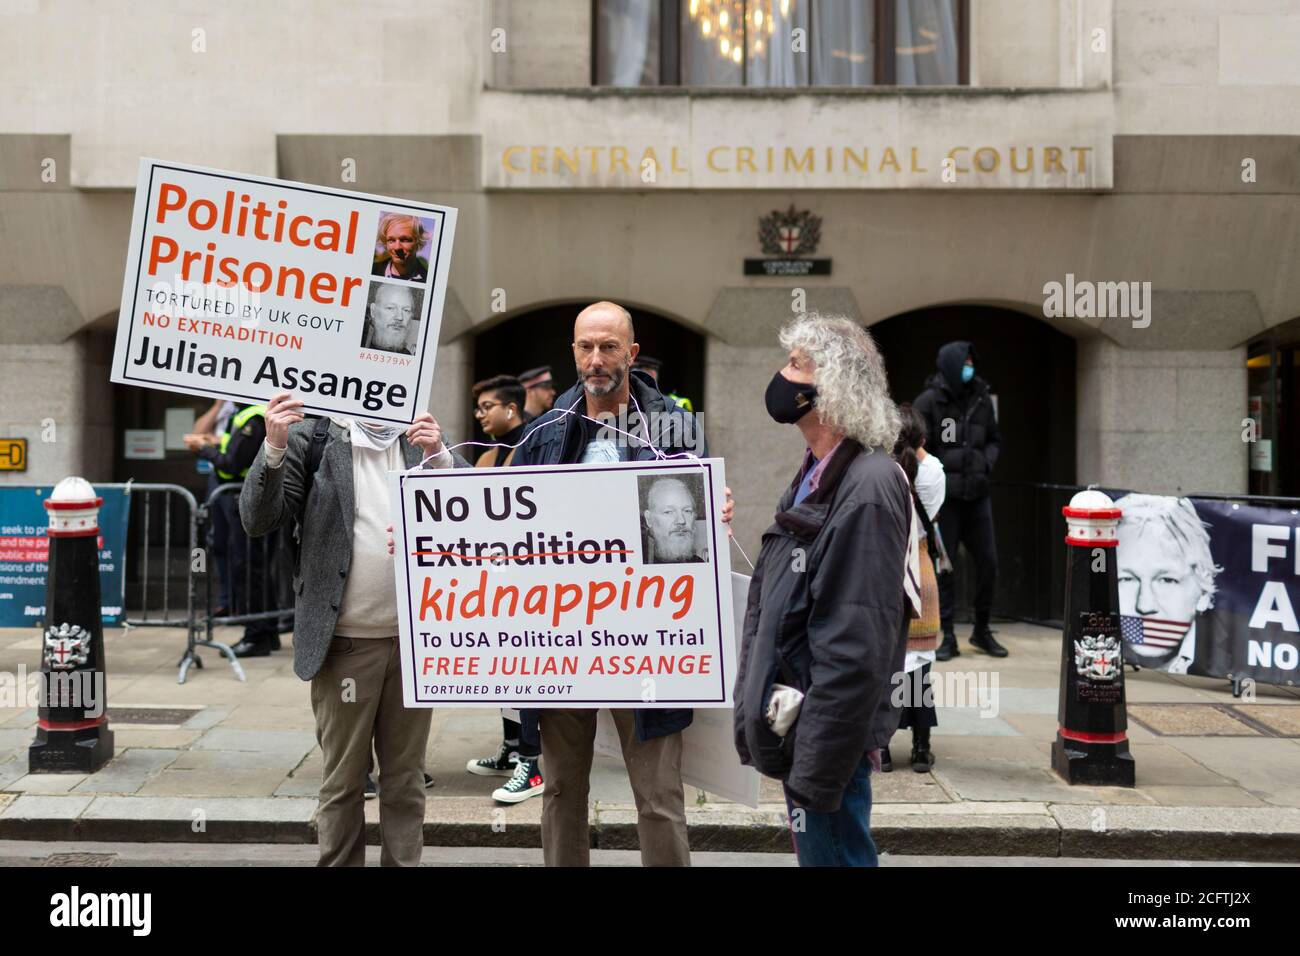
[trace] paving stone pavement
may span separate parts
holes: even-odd
[[[1055,727],[1060,632],[1016,622],[997,629],[1011,656],[998,661],[963,645],[961,657],[935,666],[941,707],[932,746],[938,763],[927,775],[910,772],[906,732],[894,742],[895,772],[873,778],[874,825],[882,843],[901,853],[1006,853],[1033,848],[1034,855],[1088,857],[1120,852],[1137,857],[1161,856],[1158,845],[1144,846],[1141,834],[1160,833],[1171,858],[1300,858],[1300,688],[1259,686],[1252,702],[1234,701],[1226,681],[1144,672],[1126,675],[1129,701],[1135,706],[1129,732],[1137,767],[1137,788],[1069,787],[1049,769]],[[178,686],[175,667],[185,636],[173,629],[111,629],[105,634],[110,708],[189,710],[166,725],[114,723],[116,757],[97,774],[26,774],[26,749],[33,739],[36,711],[14,686],[15,674],[38,667],[39,643],[30,629],[0,629],[0,703],[0,838],[309,841],[321,766],[306,684],[293,676],[290,650],[243,662],[248,680],[241,682],[215,652],[203,651],[206,666]],[[502,808],[489,798],[500,780],[466,774],[465,761],[494,752],[501,729],[496,709],[435,709],[425,767],[435,780],[428,799],[426,841],[434,844],[535,846],[540,824],[540,799]],[[789,845],[779,784],[765,779],[756,811],[687,788],[693,847],[783,852]],[[621,760],[597,755],[591,781],[593,840],[612,851],[635,848],[635,810]],[[1224,843],[1213,855],[1191,853],[1213,837]],[[231,628],[217,637],[234,643],[238,634]],[[371,801],[366,816],[376,822],[378,807]]]

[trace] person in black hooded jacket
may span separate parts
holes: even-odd
[[[913,404],[926,420],[927,449],[943,462],[947,483],[945,506],[939,516],[940,532],[951,555],[964,543],[973,560],[976,573],[975,626],[970,639],[973,646],[996,657],[1007,657],[1007,650],[995,640],[988,625],[997,571],[997,557],[988,481],[1000,452],[1000,434],[988,383],[976,374],[976,353],[970,342],[956,341],[943,345],[937,353],[937,369]],[[939,575],[940,610],[943,639],[935,655],[942,662],[959,655],[953,620],[955,584],[951,572]]]

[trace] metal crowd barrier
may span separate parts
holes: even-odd
[[[190,667],[204,667],[198,649],[207,647],[226,657],[237,679],[246,680],[242,665],[230,646],[215,639],[213,628],[273,619],[277,631],[292,626],[293,604],[287,560],[279,534],[258,538],[239,536],[244,542],[244,554],[218,558],[226,548],[209,538],[213,527],[222,525],[216,514],[223,509],[227,520],[238,521],[239,482],[220,485],[200,504],[189,490],[178,485],[129,483],[104,487],[127,487],[133,499],[126,543],[125,627],[177,627],[186,629],[186,647],[178,663],[178,683],[185,683]],[[218,607],[217,581],[222,563],[226,563],[226,574],[233,578],[236,566],[242,570],[243,587],[230,589],[239,599],[235,607]]]

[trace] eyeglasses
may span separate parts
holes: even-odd
[[[478,404],[475,408],[475,415],[486,415],[492,408],[506,404],[502,402],[489,402],[491,401]]]

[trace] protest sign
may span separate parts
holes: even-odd
[[[467,705],[549,707],[729,707],[735,664],[727,535],[718,515],[724,496],[723,462],[719,458],[612,464],[390,472],[405,706]]]
[[[48,569],[48,536],[49,514],[43,506],[54,486],[26,487],[0,487],[0,627],[18,627],[44,624]],[[101,487],[96,490],[103,500],[99,510],[99,557],[102,624],[118,625],[124,617],[125,551],[130,497],[125,487]]]
[[[111,378],[112,382],[256,403],[286,391],[303,401],[307,412],[407,424],[428,405],[456,220],[456,209],[359,193],[142,159],[136,195]]]
[[[754,808],[758,806],[761,775],[754,769],[741,764],[734,743],[734,711],[730,709],[696,709],[691,725],[682,732],[681,774],[683,782],[717,796]],[[595,752],[622,759],[621,746],[613,719],[607,711],[601,711],[598,716],[596,737],[594,746]],[[731,572],[732,611],[736,636],[742,632],[750,579],[747,575]]]
[[[1294,686],[1300,673],[1300,519],[1293,508],[1233,501],[1118,492],[1111,494],[1122,514],[1117,534],[1118,586],[1124,661],[1144,668],[1166,672]]]

